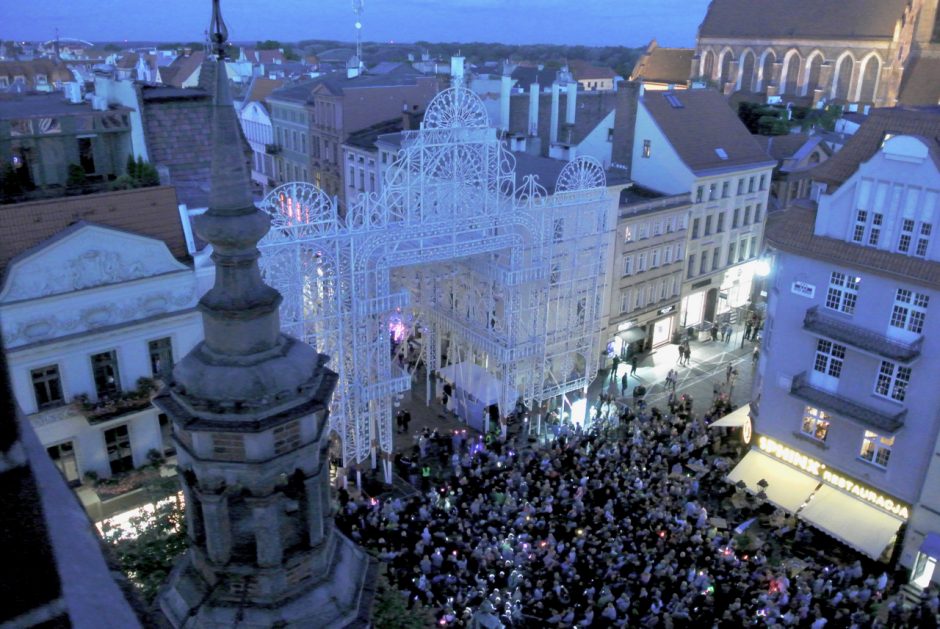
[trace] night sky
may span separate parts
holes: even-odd
[[[643,46],[654,37],[664,46],[694,46],[696,30],[704,17],[709,0],[365,0],[363,39],[378,41],[485,41],[489,42]],[[212,12],[209,0],[32,0],[28,2],[0,1],[0,39],[44,40],[53,38],[58,26],[61,36],[100,41],[112,40],[201,41]],[[272,0],[264,2],[241,0],[223,0],[222,7],[232,41],[323,39],[354,40],[352,0]]]

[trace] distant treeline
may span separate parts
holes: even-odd
[[[369,42],[363,43],[363,56],[367,64],[379,61],[405,61],[409,52],[420,58],[421,52],[428,51],[431,58],[448,59],[459,52],[470,63],[478,64],[487,61],[499,61],[505,59],[542,63],[549,67],[558,67],[568,60],[584,60],[594,64],[612,68],[621,76],[628,77],[634,65],[645,49],[620,46],[591,47],[579,45],[573,46],[545,44],[519,45],[474,42],[470,43],[458,43],[454,42],[434,43],[423,40],[408,44],[392,44]],[[336,48],[353,48],[351,43],[331,40],[302,40],[296,46],[313,55]]]

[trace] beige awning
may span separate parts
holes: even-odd
[[[884,512],[844,492],[827,485],[823,485],[799,514],[800,518],[875,560],[879,560],[889,544],[895,539],[897,532],[903,521]]]
[[[794,514],[820,483],[818,479],[795,469],[768,456],[753,448],[728,475],[727,480],[733,483],[743,481],[751,493],[765,492],[768,501]],[[760,483],[766,480],[766,487]]]
[[[745,425],[749,419],[749,405],[745,405],[740,408],[726,415],[709,425],[710,428],[717,427],[739,427]]]

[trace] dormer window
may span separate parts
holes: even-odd
[[[864,210],[857,210],[852,236],[852,242],[870,246],[878,246],[884,218],[883,214]]]
[[[918,222],[912,219],[903,219],[901,226],[901,232],[898,239],[897,250],[900,253],[922,257],[926,256],[930,236],[932,232],[932,224],[924,222]]]

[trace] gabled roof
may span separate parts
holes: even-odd
[[[427,79],[427,77],[406,64],[401,64],[384,74],[371,74],[367,73],[353,78],[348,78],[344,72],[335,72],[312,79],[298,82],[275,90],[269,95],[273,99],[301,102],[307,102],[315,90],[325,90],[334,95],[339,96],[343,94],[344,90],[351,89],[416,85],[419,79]]]
[[[176,86],[180,86],[196,72],[202,64],[205,59],[205,55],[204,51],[194,51],[189,56],[183,55],[176,58],[170,66],[160,69],[160,73],[164,83]]]
[[[920,136],[935,143],[940,139],[940,106],[915,108],[911,107],[879,108],[871,110],[868,117],[839,151],[812,172],[813,180],[826,183],[831,192],[855,173],[861,163],[870,159],[881,146],[887,133]]]
[[[660,48],[654,39],[648,47],[646,52],[640,57],[631,74],[630,80],[635,81],[640,80],[670,84],[686,84],[689,79],[692,60],[696,50],[689,48]]]
[[[892,39],[896,23],[900,20],[910,0],[786,0],[713,0],[699,29],[699,38],[792,39],[798,37],[803,39]]]
[[[659,128],[687,167],[695,173],[741,166],[773,165],[774,163],[729,106],[725,98],[715,90],[696,89],[673,91],[647,91],[640,100]]]
[[[280,88],[284,83],[284,79],[269,79],[262,77],[253,77],[243,100],[244,104],[251,102],[262,102],[276,89]]]
[[[168,185],[113,192],[5,205],[0,205],[0,273],[4,273],[11,259],[51,238],[74,223],[83,220],[162,240],[177,260],[187,260],[189,256],[178,208],[176,190]]]
[[[402,117],[398,117],[393,119],[382,121],[366,128],[349,134],[344,143],[356,147],[370,150],[375,148],[375,144],[380,135],[396,133],[402,131],[403,125]]]
[[[780,161],[791,158],[806,144],[810,137],[808,134],[799,133],[775,136],[766,136],[754,134],[754,138],[767,153],[773,159]]]
[[[36,86],[35,75],[45,75],[50,86],[56,81],[73,81],[73,76],[64,62],[57,64],[52,59],[35,59],[27,61],[0,61],[0,76],[8,77],[8,83],[12,84],[16,76],[23,76],[27,82],[27,86],[31,89]]]
[[[583,60],[572,60],[568,62],[568,68],[577,81],[588,80],[614,79],[617,75],[615,71],[609,67],[595,65]]]

